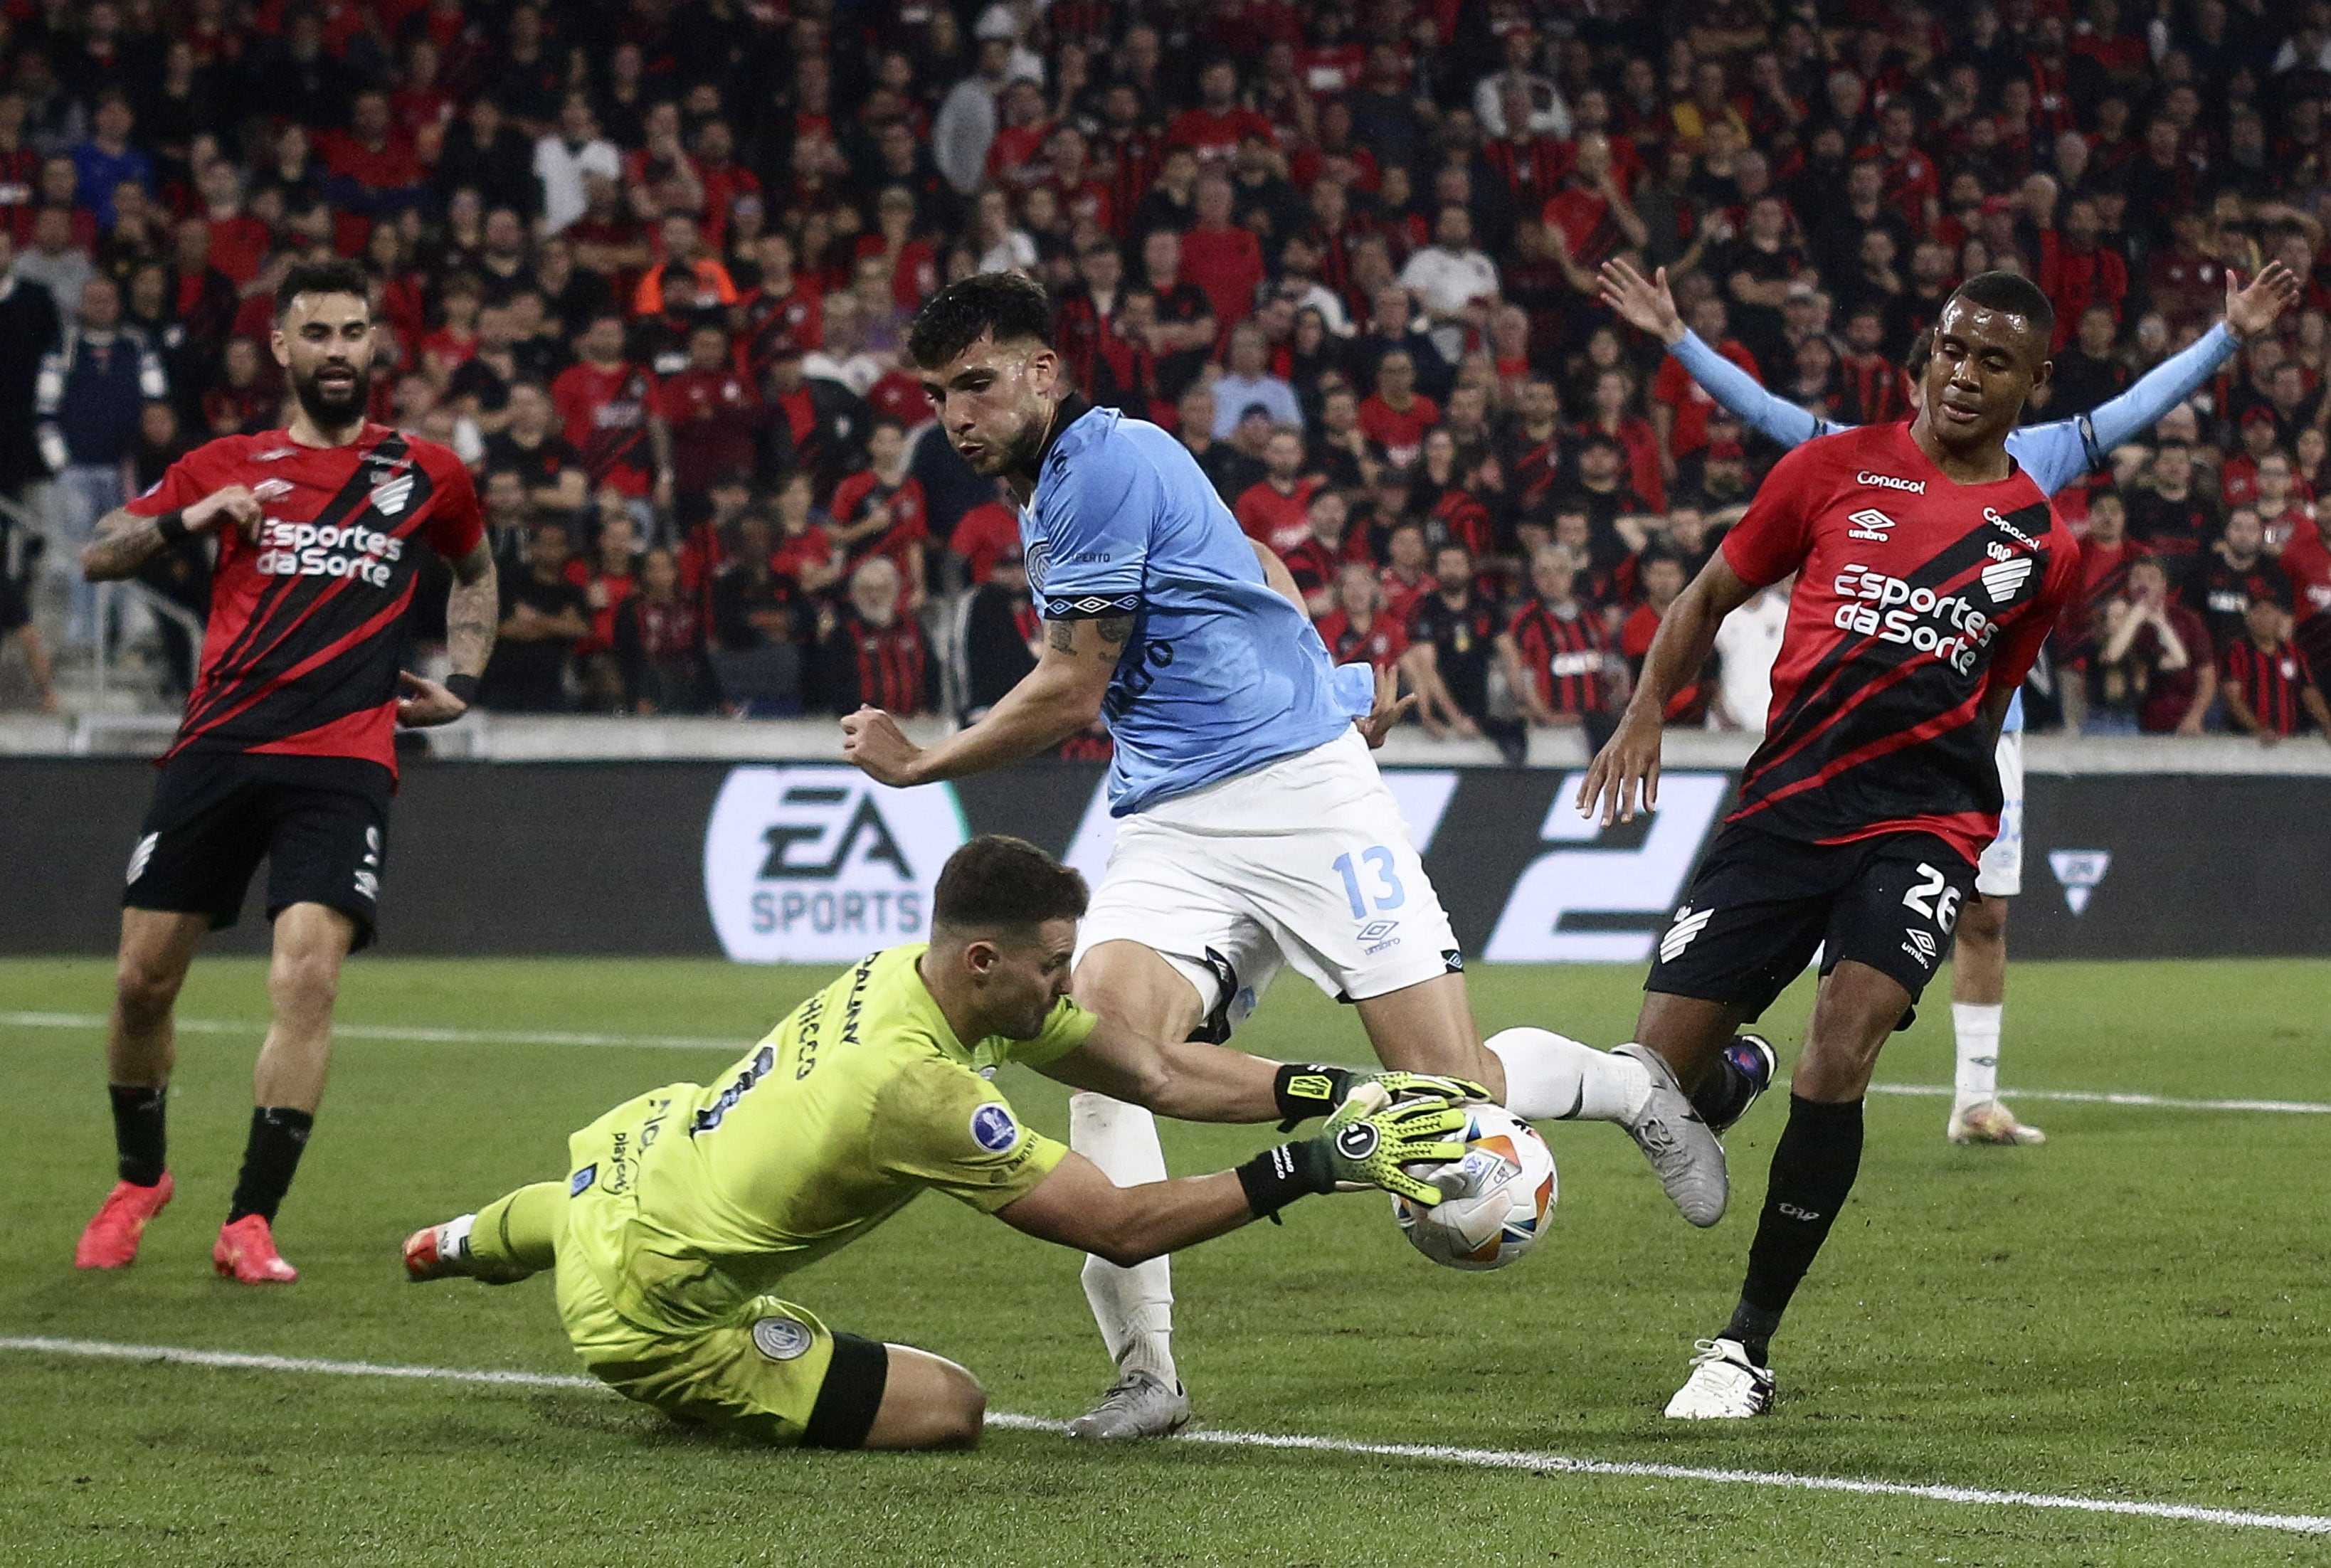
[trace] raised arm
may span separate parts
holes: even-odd
[[[1614,259],[1604,263],[1598,279],[1603,302],[1633,325],[1661,341],[1706,391],[1731,413],[1751,428],[1786,448],[1841,429],[1770,393],[1751,375],[1688,329],[1675,306],[1663,267],[1647,281],[1624,261]]]
[[[2099,406],[2088,415],[2095,448],[2081,470],[2100,465],[2104,455],[2155,423],[2224,365],[2247,341],[2269,329],[2279,315],[2299,297],[2299,282],[2280,261],[2263,267],[2247,287],[2238,288],[2235,273],[2227,271],[2225,318],[2189,347],[2155,367],[2125,393]]]

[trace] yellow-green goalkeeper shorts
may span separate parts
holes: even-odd
[[[659,1252],[632,1221],[637,1211],[632,1196],[592,1185],[571,1198],[556,1267],[558,1305],[569,1338],[589,1371],[618,1392],[684,1421],[735,1431],[772,1445],[856,1449],[863,1445],[879,1410],[887,1382],[888,1350],[880,1342],[831,1330],[808,1310],[771,1295],[752,1295],[704,1262]],[[576,1135],[578,1147],[599,1127]]]

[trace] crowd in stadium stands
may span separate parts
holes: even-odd
[[[95,518],[208,436],[281,423],[282,384],[267,346],[272,284],[302,254],[357,256],[376,279],[375,418],[452,445],[479,477],[506,608],[483,701],[507,710],[976,713],[1030,668],[1038,632],[1012,508],[937,435],[899,348],[913,309],[944,281],[981,270],[1023,270],[1054,291],[1064,364],[1087,396],[1175,430],[1247,531],[1284,556],[1334,655],[1400,670],[1432,735],[1487,736],[1515,755],[1533,726],[1607,727],[1660,620],[1778,455],[1596,299],[1594,269],[1610,256],[1665,268],[1698,335],[1781,395],[1845,423],[1908,417],[1905,356],[1958,279],[1990,267],[2031,274],[2058,307],[2056,375],[2029,420],[2091,409],[2210,327],[2224,275],[2284,259],[2305,297],[2186,404],[2057,501],[2084,537],[2088,589],[2026,693],[2034,728],[2279,735],[2326,724],[2309,670],[2331,665],[2331,555],[2320,528],[2331,374],[2331,5],[2322,0],[0,0],[0,486],[44,515],[55,581]],[[1786,598],[1772,591],[1738,614],[1673,723],[1760,729]],[[15,540],[0,629],[24,640],[37,565]],[[202,563],[172,557],[150,585],[200,610]],[[51,590],[68,641],[100,637],[87,595]],[[422,592],[412,628],[418,660],[442,634],[442,592]]]

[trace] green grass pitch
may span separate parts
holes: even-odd
[[[1176,1259],[1180,1365],[1212,1428],[2308,1514],[2331,1513],[2325,1184],[2331,1117],[2022,1101],[2051,1140],[2036,1151],[1948,1147],[1943,1098],[1874,1096],[1861,1183],[1774,1349],[1784,1402],[1764,1421],[1711,1430],[1660,1419],[1695,1338],[1722,1324],[1736,1288],[1784,1106],[1765,1102],[1731,1136],[1733,1213],[1711,1233],[1684,1226],[1615,1128],[1554,1126],[1563,1200],[1549,1240],[1519,1267],[1486,1278],[1434,1269],[1404,1246],[1375,1195],[1318,1200]],[[995,1431],[977,1454],[930,1457],[768,1453],[690,1433],[601,1393],[143,1364],[0,1353],[0,1560],[11,1564],[713,1564],[2240,1563],[2331,1562],[2331,1538],[2191,1521],[1191,1443],[1087,1450],[1047,1431]],[[439,1366],[573,1373],[546,1281],[507,1289],[404,1284],[396,1248],[408,1230],[563,1170],[566,1133],[642,1088],[718,1072],[720,1050],[344,1038],[317,1136],[278,1231],[302,1283],[258,1292],[213,1279],[207,1255],[239,1159],[257,1031],[183,1034],[171,1127],[178,1196],[127,1274],[81,1277],[69,1266],[75,1234],[112,1177],[98,1032],[20,1015],[103,1012],[110,966],[95,961],[0,962],[7,1115],[0,1206],[16,1261],[0,1282],[0,1333]],[[2003,1078],[2016,1087],[2331,1102],[2331,963],[2024,965],[2012,973]],[[861,1245],[795,1278],[790,1293],[840,1326],[928,1346],[975,1369],[996,1409],[1057,1419],[1078,1412],[1108,1375],[1068,1255],[929,1197]],[[371,958],[351,965],[339,1006],[343,1024],[753,1039],[823,976],[814,971],[632,962],[449,963]],[[1483,1026],[1539,1022],[1610,1045],[1632,1022],[1634,969],[1477,970]],[[1263,1054],[1357,1059],[1366,1048],[1350,1015],[1293,982],[1276,990],[1242,1041]],[[224,959],[198,964],[179,1011],[192,1021],[262,1018],[261,968]],[[1889,1049],[1880,1082],[1946,1084],[1951,1053],[1940,981],[1921,1023]],[[1169,1160],[1183,1173],[1223,1167],[1270,1140],[1268,1128],[1168,1127]],[[1063,1096],[1017,1071],[1004,1087],[1039,1126],[1064,1132]],[[1767,1022],[1793,1057],[1809,989],[1801,983]]]

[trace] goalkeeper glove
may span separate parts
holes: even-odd
[[[1276,1218],[1278,1211],[1305,1193],[1379,1187],[1428,1208],[1441,1201],[1440,1190],[1401,1168],[1409,1164],[1441,1164],[1463,1158],[1464,1145],[1450,1137],[1467,1126],[1467,1113],[1443,1097],[1394,1101],[1382,1085],[1371,1080],[1357,1084],[1318,1137],[1270,1149],[1237,1169],[1251,1206],[1256,1216]]]
[[[1487,1102],[1492,1098],[1484,1086],[1455,1077],[1394,1070],[1361,1075],[1334,1065],[1289,1063],[1280,1066],[1274,1084],[1274,1095],[1281,1117],[1279,1131],[1289,1131],[1308,1116],[1332,1114],[1356,1086],[1365,1083],[1380,1084],[1394,1101],[1419,1096],[1458,1102]]]

